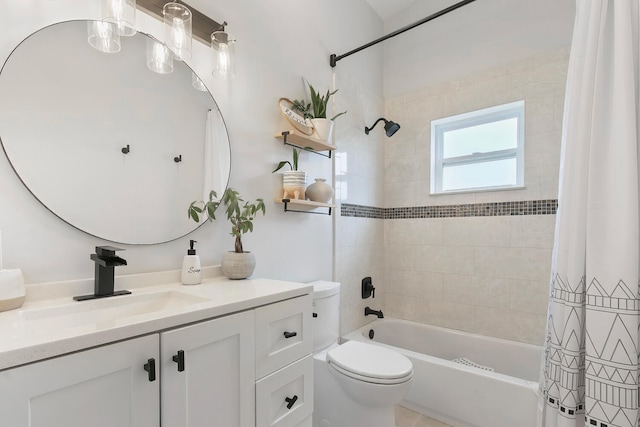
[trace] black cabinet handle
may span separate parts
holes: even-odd
[[[285,400],[287,403],[287,409],[291,409],[297,400],[298,400],[298,396],[294,394],[293,398],[286,397]]]
[[[314,313],[316,312],[312,313],[312,317],[314,318],[317,318],[318,317],[318,313]]]
[[[176,355],[172,356],[172,360],[177,363],[178,367],[178,372],[183,372],[185,369],[184,355],[184,351],[183,350],[179,350]]]
[[[146,364],[144,364],[144,370],[148,372],[148,379],[151,383],[152,382],[156,380],[156,376],[155,359],[151,358],[150,358]]]
[[[297,336],[297,333],[295,332],[286,332],[285,330],[284,335],[284,337],[288,339],[289,338],[291,338]]]

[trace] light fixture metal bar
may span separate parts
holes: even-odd
[[[187,7],[192,12],[192,36],[196,39],[208,46],[211,46],[211,33],[221,29],[222,25],[180,0],[173,0],[174,2],[179,3]],[[163,21],[163,7],[169,0],[137,0],[137,8],[153,17]]]
[[[477,0],[463,0],[451,6],[441,10],[412,24],[406,26],[366,44],[350,51],[342,55],[338,55],[332,54],[330,57],[330,63],[331,67],[335,67],[337,62],[338,61],[353,54],[377,44],[388,39],[396,36],[441,16],[475,1]]]

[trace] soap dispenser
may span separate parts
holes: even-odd
[[[196,251],[194,247],[195,240],[190,240],[190,248],[187,252],[187,254],[184,258],[182,266],[181,280],[183,285],[195,285],[201,283],[201,264],[200,259],[198,255],[196,255]]]

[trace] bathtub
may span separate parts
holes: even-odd
[[[395,349],[410,358],[414,366],[414,378],[411,390],[401,405],[456,427],[535,427],[536,417],[539,369],[543,347],[478,335],[404,320],[385,318],[376,320],[346,335],[342,339],[368,342]],[[451,360],[465,358],[458,364]],[[495,369],[490,371],[480,367],[487,367]],[[373,339],[368,338],[372,329]]]

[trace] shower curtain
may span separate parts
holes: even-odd
[[[211,190],[216,191],[218,197],[221,197],[226,187],[228,178],[228,165],[230,165],[230,156],[228,144],[228,139],[225,125],[219,110],[215,109],[207,112],[205,127],[205,137],[203,159],[203,168],[204,172],[203,181],[203,200],[207,201]]]
[[[638,183],[639,75],[639,0],[576,0],[576,16],[569,64],[564,115],[558,209],[552,266],[551,291],[541,376],[538,426],[548,427],[589,426],[606,427],[638,427],[638,345],[640,300],[638,279],[639,261],[639,187]]]

